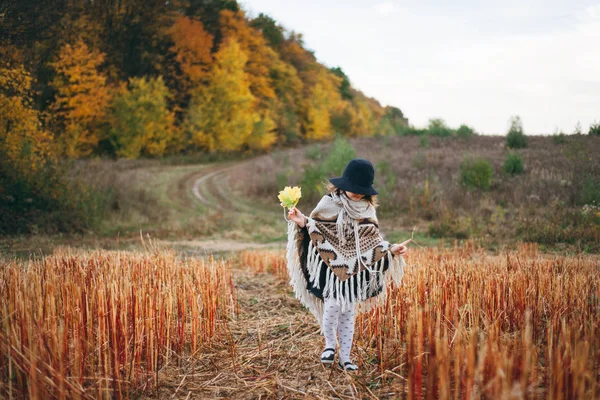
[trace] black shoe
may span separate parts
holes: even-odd
[[[321,356],[321,362],[325,364],[332,364],[334,360],[335,353],[335,349],[329,348],[325,348]]]
[[[345,362],[342,366],[341,360],[339,363],[338,361],[338,367],[341,369],[348,371],[356,371],[358,370],[358,366],[349,361]]]

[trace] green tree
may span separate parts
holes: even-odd
[[[513,116],[510,121],[510,127],[506,137],[507,143],[507,147],[513,149],[526,148],[528,144],[527,138],[524,133],[521,118],[518,116]]]
[[[223,43],[221,48],[217,54],[209,78],[209,85],[203,88],[194,96],[186,118],[185,129],[188,134],[193,145],[212,151],[231,151],[240,150],[248,141],[253,132],[254,125],[260,121],[260,117],[254,110],[255,99],[250,90],[250,82],[245,69],[247,57],[236,40],[232,39]]]
[[[589,130],[588,134],[591,135],[593,135],[600,136],[600,123],[596,122],[591,124]]]
[[[348,100],[352,100],[353,96],[351,89],[351,85],[348,77],[343,71],[340,67],[336,67],[329,70],[341,79],[339,90],[341,95],[343,99]]]
[[[111,107],[111,119],[110,138],[118,156],[129,158],[137,158],[142,155],[147,156],[160,156],[164,154],[169,144],[175,142],[174,115],[167,108],[168,91],[161,77],[148,79],[144,78],[131,78],[128,87],[123,86],[120,93],[114,100]]]

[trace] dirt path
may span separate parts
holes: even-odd
[[[147,398],[173,398],[226,398],[231,399],[290,398],[380,398],[370,393],[374,374],[365,366],[357,373],[351,375],[335,368],[323,366],[319,360],[324,338],[318,333],[318,327],[314,318],[291,294],[291,289],[284,280],[268,273],[254,273],[247,268],[235,267],[235,284],[240,308],[238,316],[230,324],[230,336],[224,345],[207,349],[200,354],[183,359],[180,367],[171,366],[164,369],[159,378],[161,383],[159,391]],[[359,343],[355,348],[355,353],[364,354]]]

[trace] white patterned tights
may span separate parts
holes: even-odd
[[[340,360],[342,364],[350,361],[350,355],[353,339],[355,318],[354,307],[341,313],[341,305],[337,305],[335,298],[326,298],[324,303],[323,326],[324,334],[326,342],[325,348],[336,348],[336,329],[337,331],[337,337],[340,343]]]

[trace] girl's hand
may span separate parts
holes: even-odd
[[[398,256],[402,256],[406,254],[408,249],[407,250],[407,246],[398,244],[394,244],[394,245],[390,247],[390,251],[395,255]]]
[[[302,228],[305,226],[306,218],[295,206],[294,208],[290,209],[288,213],[288,217],[291,221],[295,222],[298,226]]]

